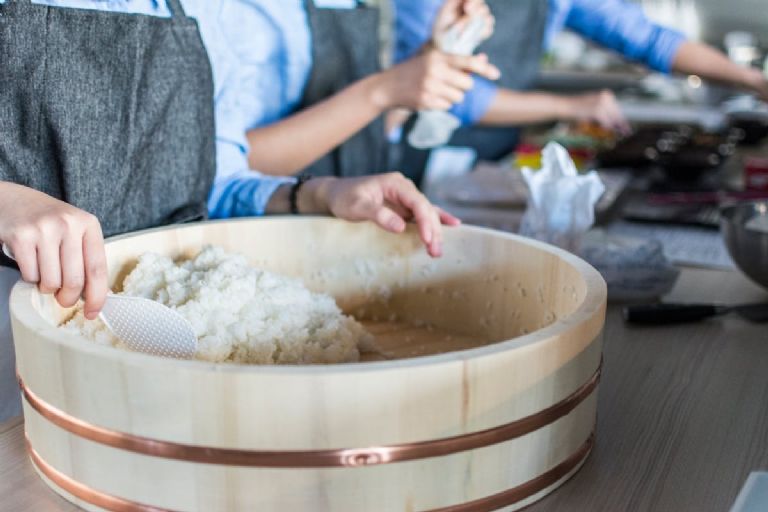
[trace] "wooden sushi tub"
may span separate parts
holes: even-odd
[[[19,284],[12,293],[11,308],[29,453],[40,476],[58,493],[87,510],[150,511],[479,511],[521,508],[554,490],[578,470],[593,447],[606,289],[598,273],[576,257],[548,246],[511,235],[470,227],[447,231],[444,259],[431,261],[414,235],[390,236],[367,224],[355,225],[329,219],[277,218],[200,224],[144,232],[110,241],[107,248],[112,283],[119,283],[139,254],[149,251],[193,257],[206,243],[248,255],[254,265],[302,278],[310,288],[330,292],[346,311],[364,316],[385,347],[401,358],[344,365],[275,367],[223,365],[166,359],[100,346],[55,327],[71,314],[29,285]],[[385,320],[397,320],[388,330]]]

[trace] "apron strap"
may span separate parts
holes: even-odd
[[[179,0],[167,0],[167,5],[173,17],[186,17],[185,12]]]

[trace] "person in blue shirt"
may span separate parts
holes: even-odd
[[[508,127],[553,120],[585,120],[597,122],[607,128],[625,132],[627,124],[613,94],[607,91],[577,96],[561,96],[528,91],[534,84],[544,49],[548,47],[557,33],[566,28],[626,57],[663,73],[675,72],[698,75],[703,78],[730,84],[754,92],[764,99],[768,99],[768,81],[759,70],[742,68],[734,64],[722,53],[706,45],[688,40],[680,33],[651,22],[644,14],[640,6],[623,0],[488,0],[497,22],[496,32],[481,48],[502,71],[502,78],[494,84],[479,77],[463,103],[452,109],[466,127],[457,132],[450,145],[475,147],[480,158],[492,160],[505,156],[514,149],[517,139],[515,130]],[[396,0],[398,37],[397,58],[402,60],[419,51],[431,38],[430,26],[443,0]],[[427,158],[423,156],[414,165],[422,165]]]
[[[296,180],[261,175],[248,169],[246,135],[254,96],[261,99],[256,84],[277,82],[294,72],[295,62],[283,62],[269,70],[253,64],[266,57],[255,51],[259,38],[273,37],[261,13],[283,11],[287,23],[295,13],[306,22],[304,7],[315,3],[292,0],[297,12],[281,8],[292,3],[286,1],[228,0],[0,0],[4,23],[0,35],[9,42],[1,48],[15,48],[19,55],[3,56],[0,108],[0,240],[9,244],[26,279],[40,283],[44,290],[58,293],[64,305],[74,302],[85,289],[88,315],[98,312],[105,294],[102,232],[108,235],[164,224],[203,218],[206,213],[215,218],[288,212],[290,191]],[[455,224],[458,220],[433,206],[406,180],[396,175],[345,180],[324,180],[301,185],[296,206],[301,213],[326,213],[353,220],[370,220],[391,231],[404,231],[406,220],[413,218],[419,225],[424,242],[432,256],[440,255],[440,224]],[[466,77],[451,67],[451,63],[482,73],[488,65],[483,59],[436,59],[444,80],[422,97],[428,105],[448,107],[445,98],[457,92],[449,85]],[[156,32],[139,41],[109,40],[121,21],[150,26]],[[192,53],[198,65],[198,87],[188,69],[163,68],[164,61],[151,60],[158,46],[177,52],[164,57],[176,64]],[[201,33],[184,48],[179,41],[164,41],[180,26],[194,24],[196,19]],[[375,96],[405,89],[403,81],[420,76],[405,72],[392,75],[394,83],[371,92]],[[93,21],[95,36],[81,38],[72,19]],[[71,41],[55,48],[38,40],[47,24],[63,32],[59,42],[54,29],[48,36],[53,43]],[[146,62],[135,63],[123,48],[136,44]],[[334,118],[327,118],[318,126],[333,131]],[[188,113],[181,108],[187,88],[190,108]],[[183,112],[189,119],[176,119],[175,112]],[[115,13],[129,13],[134,16],[109,16]],[[45,59],[48,69],[36,65]]]
[[[0,244],[8,245],[24,278],[68,308],[83,296],[86,317],[97,317],[108,292],[104,237],[150,227],[217,217],[298,212],[331,214],[353,221],[371,220],[390,232],[403,232],[407,220],[414,220],[430,255],[441,256],[441,224],[455,225],[459,220],[431,205],[412,183],[396,173],[348,179],[328,178],[305,183],[286,178],[264,176],[248,169],[247,108],[254,83],[269,82],[290,71],[290,62],[270,75],[243,63],[243,50],[264,34],[261,25],[240,14],[252,12],[252,1],[239,0],[0,0]],[[0,263],[0,420],[20,412],[14,379],[7,296],[20,273]],[[472,70],[483,62],[472,60]],[[291,205],[291,190],[297,201]]]
[[[252,77],[270,77],[250,80],[251,96],[237,107],[252,129],[248,132],[250,168],[273,175],[358,176],[386,171],[392,166],[388,158],[388,145],[382,113],[400,107],[412,109],[446,109],[463,99],[464,92],[472,86],[472,73],[491,79],[498,78],[498,71],[484,55],[465,57],[447,55],[433,49],[428,49],[385,71],[380,66],[380,4],[388,4],[390,0],[361,2],[354,0],[248,0],[241,3],[235,15],[244,22],[239,30],[260,33],[259,37],[238,39],[249,42],[238,49],[243,69]],[[475,15],[489,15],[484,0],[449,0],[443,4],[434,24],[436,30]]]

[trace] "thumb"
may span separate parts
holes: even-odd
[[[478,75],[490,80],[497,80],[501,75],[500,70],[488,61],[487,55],[482,54],[472,56],[450,55],[447,59],[448,64],[452,67],[470,73]]]
[[[371,220],[380,227],[386,231],[394,233],[402,233],[406,227],[406,221],[389,207],[385,206],[381,206],[374,212]]]

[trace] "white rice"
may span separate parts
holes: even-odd
[[[177,263],[167,257],[151,253],[141,255],[137,267],[125,278],[122,294],[153,299],[176,310],[190,322],[199,341],[196,359],[213,362],[229,362],[245,364],[326,364],[359,361],[361,350],[375,350],[372,336],[355,319],[344,315],[330,295],[309,291],[299,280],[256,269],[248,265],[244,257],[227,253],[220,248],[207,247],[194,259]],[[100,320],[88,321],[79,310],[64,326],[97,343],[124,348]]]

